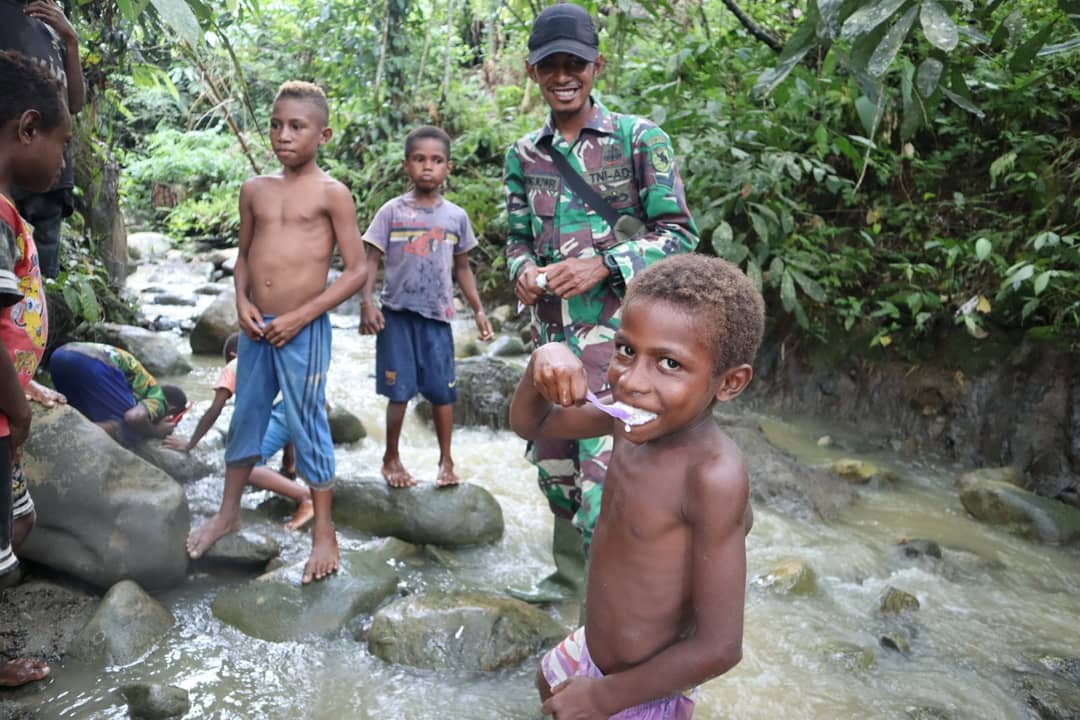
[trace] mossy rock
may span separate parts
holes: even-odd
[[[766,574],[755,577],[754,582],[757,586],[762,587],[777,595],[790,596],[807,596],[815,594],[817,590],[817,579],[815,571],[805,561],[794,559],[789,559],[774,564]]]
[[[996,526],[1029,539],[1058,544],[1072,543],[1080,540],[1080,510],[1067,504],[1026,491],[1006,482],[989,480],[972,484],[961,491],[960,500],[966,510],[980,522]]]
[[[920,603],[916,596],[889,585],[881,595],[879,606],[882,614],[893,615],[901,614],[920,609]]]

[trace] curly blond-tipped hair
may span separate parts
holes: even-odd
[[[322,88],[314,83],[304,81],[292,80],[284,83],[280,86],[274,100],[275,104],[283,99],[297,99],[311,104],[318,110],[320,119],[325,127],[329,121],[329,111],[327,98]]]
[[[659,300],[681,309],[698,324],[703,337],[714,349],[714,371],[719,373],[736,366],[753,362],[764,333],[765,304],[762,297],[748,277],[736,266],[724,260],[695,253],[668,257],[635,275],[628,285],[624,301],[624,308],[645,299]]]

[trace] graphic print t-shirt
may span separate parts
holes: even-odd
[[[45,296],[36,248],[30,232],[9,198],[0,194],[0,309],[0,337],[9,352],[21,386],[25,388],[35,373],[45,348],[48,330]],[[11,434],[7,416],[0,412],[0,438]]]
[[[385,275],[381,302],[384,307],[396,310],[408,310],[430,319],[449,323],[454,317],[453,294],[453,272],[454,256],[469,251],[478,244],[465,210],[444,198],[434,207],[417,206],[410,192],[389,201],[382,206],[364,235],[364,240],[384,252]]]

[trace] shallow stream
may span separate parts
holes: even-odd
[[[759,507],[748,543],[748,581],[743,662],[699,691],[696,718],[749,720],[863,718],[907,718],[914,707],[946,709],[952,718],[1029,718],[1015,674],[1040,653],[1076,656],[1080,643],[1080,552],[1033,544],[976,523],[962,509],[952,482],[960,470],[880,452],[860,452],[859,443],[834,432],[836,444],[822,448],[815,441],[828,430],[822,424],[766,419],[772,440],[810,465],[827,465],[839,457],[856,455],[896,470],[898,482],[860,489],[858,501],[830,523],[804,522]],[[541,715],[532,682],[536,662],[496,674],[438,672],[387,665],[346,633],[336,639],[273,643],[253,639],[213,618],[209,605],[220,588],[246,579],[199,574],[182,587],[158,596],[177,618],[176,629],[139,663],[92,674],[62,665],[29,697],[44,718],[126,718],[126,706],[115,689],[128,682],[147,681],[176,685],[190,691],[192,718],[263,718],[456,720],[535,719]],[[497,592],[509,585],[525,585],[549,572],[550,517],[516,435],[479,428],[458,428],[454,435],[454,457],[462,479],[485,487],[502,503],[506,535],[494,546],[451,551],[451,560],[398,568],[408,589],[477,589]],[[337,448],[339,476],[377,476],[382,451],[384,402],[373,392],[373,339],[356,335],[356,316],[334,316],[334,360],[329,381],[329,398],[361,417],[370,436],[355,446]],[[881,648],[878,637],[889,627],[878,611],[879,596],[889,584],[915,594],[922,605],[908,624],[913,631],[909,656]],[[777,560],[803,559],[818,573],[818,593],[800,598],[774,596],[757,582]],[[434,433],[410,408],[403,437],[402,458],[421,482],[433,482],[438,457]],[[198,403],[180,429],[189,432],[208,403],[219,361],[194,357],[195,372],[178,380]],[[903,538],[929,538],[942,544],[944,560],[933,564],[904,560],[896,544]],[[215,508],[223,484],[219,473],[187,488],[195,515]],[[173,293],[203,282],[174,274],[133,277],[132,288],[165,284]],[[308,535],[278,532],[287,561],[304,559],[310,545]],[[219,458],[226,416],[204,442],[203,453]],[[838,661],[838,650],[853,644],[865,650],[865,664]],[[367,537],[341,530],[342,549],[359,546]],[[196,309],[147,306],[146,311],[189,315]],[[577,618],[574,606],[554,609],[567,624]],[[248,493],[244,507],[253,509],[264,496]]]

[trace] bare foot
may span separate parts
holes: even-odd
[[[391,460],[385,460],[382,469],[382,474],[388,485],[395,488],[405,488],[414,486],[417,484],[415,479],[411,475],[403,466],[398,458]]]
[[[436,487],[450,487],[458,485],[460,481],[454,470],[452,461],[440,464],[436,482]]]
[[[299,530],[305,526],[314,516],[314,508],[312,500],[306,500],[299,504],[296,511],[290,521],[285,524],[285,528],[293,530]]]
[[[241,525],[239,518],[224,518],[221,513],[217,513],[199,527],[190,532],[186,542],[186,546],[189,557],[193,559],[198,559],[219,540],[223,537],[240,529]]]
[[[17,658],[11,660],[0,662],[0,687],[18,687],[31,682],[42,680],[50,674],[51,670],[47,663],[43,660],[24,658]]]
[[[335,529],[331,523],[324,526],[317,526],[313,529],[312,538],[312,551],[304,570],[303,583],[308,584],[314,580],[320,580],[337,571],[339,566],[339,553]]]

